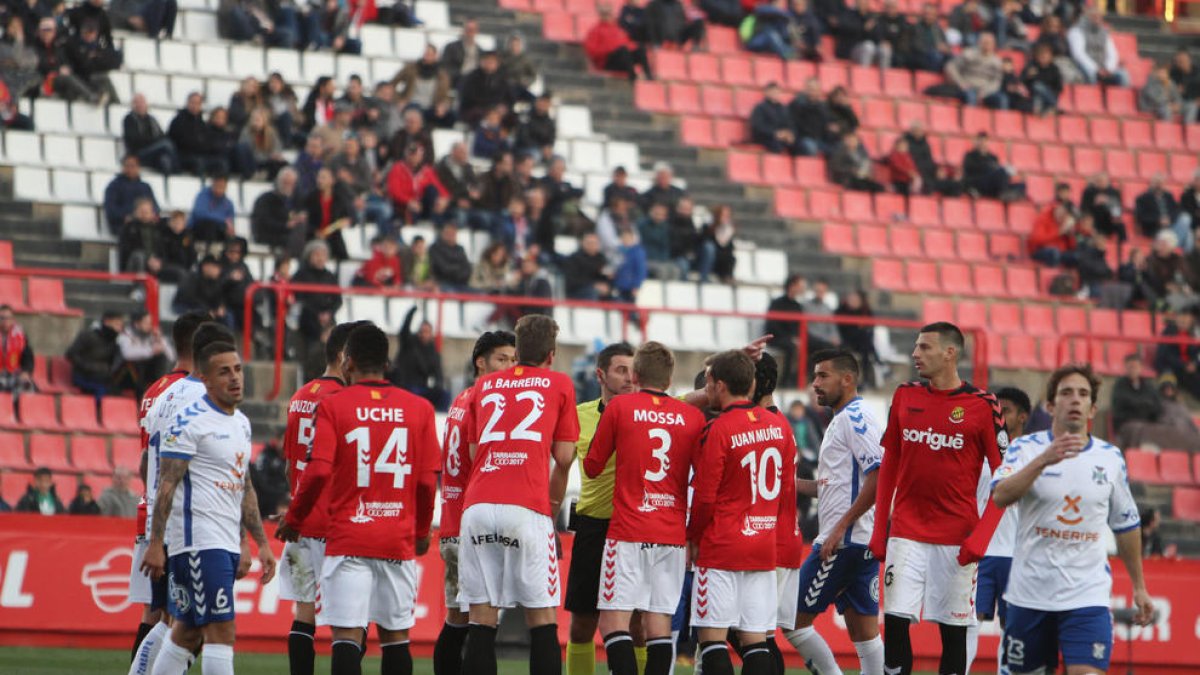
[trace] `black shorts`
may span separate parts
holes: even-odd
[[[570,612],[594,613],[598,611],[597,606],[602,559],[609,525],[609,519],[602,519],[575,514],[575,534],[566,589],[565,609]]]

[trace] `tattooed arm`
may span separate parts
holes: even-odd
[[[147,550],[143,560],[141,570],[156,580],[163,575],[166,563],[166,554],[164,544],[166,526],[172,510],[175,490],[188,469],[188,461],[184,459],[164,456],[160,458],[159,481],[151,523],[151,529]]]
[[[242,525],[244,529],[256,543],[258,549],[259,559],[262,565],[262,576],[261,583],[266,584],[274,577],[276,562],[265,535],[256,492],[251,480],[247,479],[244,484],[244,492],[242,504]]]

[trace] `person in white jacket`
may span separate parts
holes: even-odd
[[[1115,43],[1109,31],[1103,22],[1099,8],[1093,5],[1087,8],[1084,15],[1066,34],[1072,58],[1088,83],[1114,85],[1126,87],[1130,85],[1129,75],[1122,67]]]

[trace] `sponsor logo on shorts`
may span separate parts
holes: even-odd
[[[1107,645],[1097,642],[1092,645],[1093,652],[1091,657],[1095,660],[1101,660],[1105,659],[1107,649]]]
[[[520,548],[520,539],[509,537],[498,534],[485,534],[483,535],[476,535],[471,537],[471,541],[473,545],[493,544],[499,544],[505,547]]]

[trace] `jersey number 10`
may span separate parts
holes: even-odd
[[[372,450],[370,428],[365,426],[356,428],[345,435],[345,441],[356,445],[357,469],[356,485],[360,488],[370,487],[372,473],[392,474],[392,488],[403,489],[405,485],[405,477],[412,473],[413,467],[407,463],[408,443],[408,428],[394,428],[388,438],[386,443],[372,465],[371,460]]]
[[[749,469],[752,504],[756,503],[760,497],[767,502],[778,497],[781,486],[782,457],[778,448],[770,447],[764,450],[760,458],[757,451],[747,453],[739,463]],[[768,485],[768,479],[773,479],[773,485]]]

